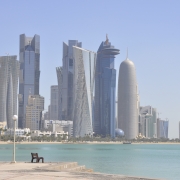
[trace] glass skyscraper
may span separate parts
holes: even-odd
[[[61,67],[57,67],[56,69],[58,84],[58,120],[62,120],[62,93],[63,79],[63,68]]]
[[[39,88],[40,68],[40,36],[38,35],[34,35],[34,37],[26,37],[26,35],[21,33],[20,38],[20,66],[19,85],[19,95],[18,100],[19,98],[19,103],[18,124],[20,128],[24,128],[26,123],[25,122],[26,107],[28,103],[28,96],[31,95],[39,95]]]
[[[120,49],[115,49],[114,46],[113,47],[106,36],[106,41],[101,43],[97,53],[96,73],[95,78],[95,109],[94,130],[95,134],[104,135],[102,136],[110,135],[111,137],[115,137],[115,96],[116,90],[115,92],[116,86],[116,71],[114,68],[114,63],[115,55],[119,54]]]
[[[51,101],[50,108],[50,112],[51,112],[50,116],[50,120],[58,120],[58,97],[59,93],[58,89],[58,85],[54,85],[52,86],[51,87],[51,96],[50,103]]]
[[[17,113],[17,90],[18,86],[19,66],[19,61],[17,61],[17,56],[0,56],[0,122],[5,122],[7,127],[8,128],[12,128],[14,127],[14,123],[12,119],[13,115],[16,115]]]
[[[168,134],[169,122],[168,120],[163,120],[159,118],[157,120],[157,138],[168,138]]]
[[[81,47],[82,45],[82,43],[77,41],[78,40],[69,40],[68,42],[68,46],[67,44],[63,42],[63,61],[62,74],[63,78],[62,87],[62,113],[61,115],[63,120],[72,120],[73,106],[73,78],[74,68],[73,51],[73,46]]]

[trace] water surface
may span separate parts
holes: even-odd
[[[140,144],[135,145],[135,144],[128,145],[122,144],[16,144],[16,161],[31,161],[31,152],[37,152],[39,156],[43,156],[46,162],[62,162],[73,161],[77,162],[81,165],[86,165],[87,168],[91,168],[95,171],[98,172],[116,174],[121,174],[133,176],[138,176],[154,178],[162,178],[172,180],[180,180],[180,145],[178,144]],[[0,161],[12,161],[12,152],[13,144],[0,144]]]

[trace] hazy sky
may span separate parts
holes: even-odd
[[[129,58],[135,63],[137,74],[137,78],[140,95],[140,103],[142,106],[151,105],[159,112],[162,119],[169,118],[169,137],[172,138],[178,137],[178,123],[180,120],[180,31],[180,0],[98,0],[33,0],[29,1],[19,0],[0,0],[0,56],[4,56],[7,52],[11,55],[19,55],[19,35],[24,33],[28,36],[40,35],[41,41],[41,58],[40,94],[45,97],[45,109],[49,105],[50,99],[50,86],[57,84],[56,72],[55,67],[62,66],[62,42],[68,42],[68,40],[77,40],[82,42],[82,47],[96,52],[100,44],[104,40],[107,32],[110,41],[115,47],[120,49],[120,54],[116,58],[115,68],[117,69],[117,79],[120,64],[126,57],[127,46],[129,50]]]

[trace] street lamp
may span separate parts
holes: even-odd
[[[15,158],[15,134],[16,126],[16,122],[18,118],[17,114],[16,116],[15,114],[12,118],[14,121],[14,138],[13,151],[13,161],[10,163],[16,163]]]

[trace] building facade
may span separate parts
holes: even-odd
[[[157,138],[157,112],[156,108],[152,108],[152,106],[143,106],[145,107],[140,107],[139,114],[139,133],[141,133],[141,135],[147,138]]]
[[[96,53],[77,47],[74,46],[73,49],[74,68],[73,73],[73,104],[73,133],[74,137],[82,137],[87,136],[85,135],[92,136],[93,134],[93,125],[92,125],[94,117],[94,95],[95,77],[96,55]]]
[[[61,120],[62,120],[62,94],[63,80],[63,68],[61,67],[57,67],[56,69],[58,84],[58,119]]]
[[[58,120],[58,113],[59,115],[58,111],[59,113],[58,108],[58,100],[59,92],[58,87],[57,85],[53,85],[52,87],[51,85],[51,96],[50,103],[51,101],[50,108],[50,113],[51,111],[50,115],[50,119],[53,120]]]
[[[72,120],[73,108],[73,81],[74,67],[73,50],[73,46],[81,47],[82,45],[82,43],[77,41],[78,40],[69,40],[68,42],[68,46],[67,44],[63,42],[63,57],[62,59],[63,63],[62,72],[63,76],[62,91],[62,119],[65,120]]]
[[[31,95],[39,95],[39,88],[40,68],[40,36],[38,35],[34,35],[34,37],[26,37],[26,35],[21,33],[20,38],[19,56],[20,58],[20,66],[19,85],[19,105],[18,120],[18,124],[20,128],[24,128],[26,124],[25,120],[26,108],[26,107],[28,103],[28,96]]]
[[[28,100],[28,104],[26,106],[26,128],[28,128],[32,131],[33,130],[40,130],[42,127],[42,112],[44,109],[44,97],[43,97],[39,95],[29,95]]]
[[[94,125],[94,130],[95,134],[104,135],[102,136],[110,135],[111,137],[115,137],[115,104],[116,82],[116,70],[114,69],[114,65],[115,55],[119,54],[120,49],[115,49],[114,46],[113,47],[106,36],[106,41],[102,42],[98,50],[97,55],[96,71],[95,78],[95,117],[93,127]]]
[[[168,120],[163,120],[159,118],[157,120],[157,138],[168,138],[168,134],[169,122]]]
[[[15,135],[18,136],[23,137],[30,133],[30,129],[29,128],[26,128],[22,129],[15,129]],[[13,136],[14,134],[14,129],[13,128],[11,129],[6,129],[8,130],[4,132],[6,133],[3,134]]]
[[[67,121],[61,120],[45,120],[44,123],[44,129],[48,130],[52,132],[57,132],[64,131],[66,133],[67,131],[69,136],[73,136],[73,121],[71,121],[65,120]]]
[[[179,123],[179,140],[180,138],[180,121]]]
[[[14,123],[12,119],[13,115],[16,115],[17,113],[17,92],[18,84],[19,70],[20,64],[19,66],[19,61],[17,61],[17,56],[0,56],[0,122],[4,122],[7,124],[7,128],[12,128],[14,127]]]
[[[136,73],[134,64],[130,59],[129,61],[128,57],[121,63],[119,71],[118,88],[118,128],[123,130],[126,139],[133,139],[137,137],[138,135],[139,112],[139,100],[137,83],[136,78]]]

